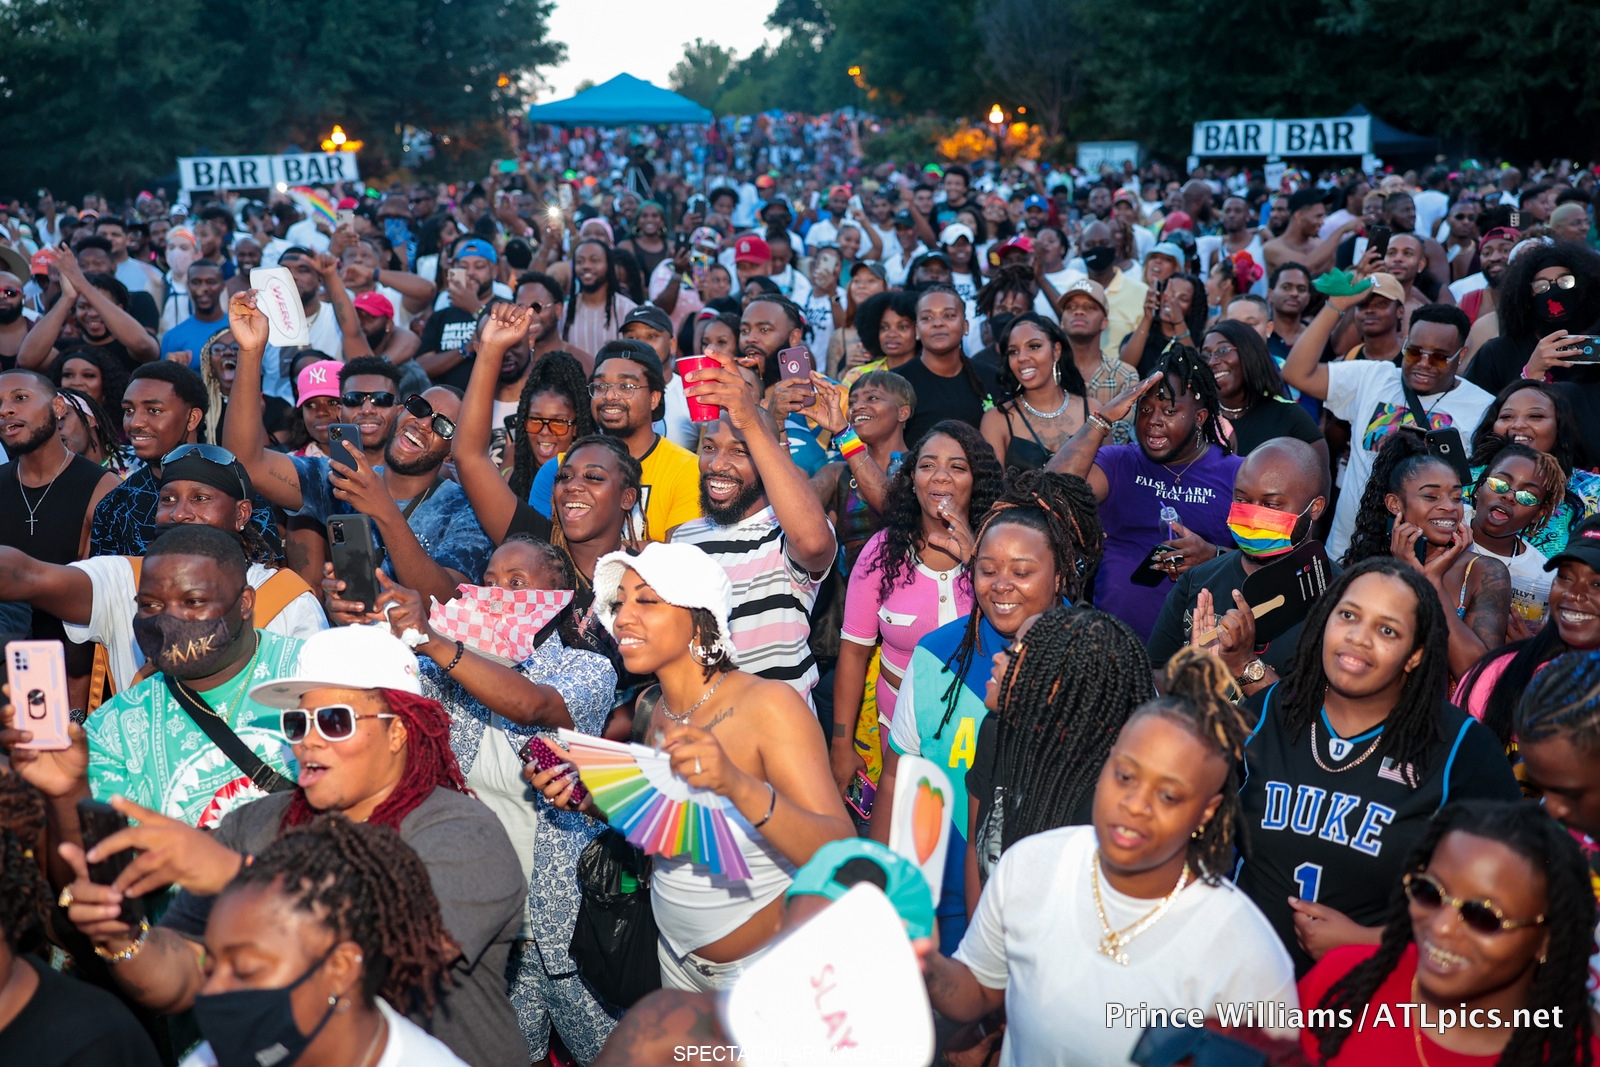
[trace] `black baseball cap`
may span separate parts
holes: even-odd
[[[893,225],[896,227],[912,227],[915,225],[913,217],[911,213],[908,209],[902,209],[893,215]]]
[[[675,332],[670,317],[660,308],[651,304],[637,305],[627,315],[620,326],[624,329],[630,324],[641,323],[653,329],[670,335]]]
[[[1561,551],[1550,557],[1544,567],[1545,571],[1555,571],[1561,562],[1572,561],[1583,563],[1596,571],[1600,571],[1600,520],[1590,520],[1580,524],[1571,534],[1566,546]]]

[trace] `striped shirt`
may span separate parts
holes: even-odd
[[[735,524],[723,526],[704,516],[681,524],[671,535],[671,541],[695,544],[725,568],[732,586],[731,636],[739,658],[739,669],[791,685],[809,702],[820,673],[809,646],[810,619],[821,583],[788,555],[786,539],[771,506]]]

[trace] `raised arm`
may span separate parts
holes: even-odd
[[[492,410],[501,369],[506,351],[526,335],[533,316],[532,309],[502,302],[495,305],[483,325],[476,356],[463,399],[452,451],[458,480],[485,533],[497,546],[506,536],[517,509],[517,500],[491,457]]]
[[[384,609],[389,604],[397,605],[386,614],[393,634],[400,637],[410,627],[426,637],[426,642],[414,649],[419,656],[426,656],[441,668],[451,667],[449,677],[488,709],[519,725],[572,729],[574,724],[564,697],[555,687],[532,681],[515,669],[498,664],[470,650],[464,650],[457,661],[457,642],[442,637],[431,629],[419,592],[398,585],[380,571],[378,575],[380,584],[377,618],[385,618]]]
[[[342,355],[345,361],[373,354],[372,350],[361,327],[353,302],[339,272],[339,263],[333,254],[318,253],[312,263],[322,279],[341,334]]]
[[[261,415],[263,404],[261,388],[263,356],[268,337],[268,321],[256,305],[256,294],[254,289],[234,294],[229,303],[229,326],[240,346],[236,377],[229,401],[237,416],[225,421],[222,443],[245,467],[257,492],[272,503],[292,512],[304,506],[298,472],[288,455],[266,450],[266,432]]]
[[[771,417],[760,406],[759,399],[729,357],[710,353],[719,365],[717,369],[694,372],[695,382],[686,384],[686,394],[724,408],[733,427],[741,434],[769,501],[784,532],[790,557],[813,575],[825,573],[838,551],[835,535],[804,471],[793,462],[785,445],[778,440]]]
[[[388,286],[402,294],[402,307],[409,313],[414,314],[419,312],[430,305],[436,296],[436,288],[433,283],[409,271],[380,268],[375,273],[375,279],[379,284]]]
[[[25,335],[16,361],[19,367],[43,371],[48,366],[57,341],[67,318],[72,312],[75,304],[75,290],[63,279],[59,298]]]
[[[1088,481],[1098,500],[1103,502],[1109,494],[1109,483],[1103,471],[1094,461],[1099,449],[1110,436],[1110,426],[1126,418],[1140,398],[1160,381],[1162,375],[1157,372],[1120,393],[1088,418],[1083,425],[1050,460],[1045,469],[1057,473],[1078,475]]]
[[[106,293],[88,282],[71,250],[63,249],[58,252],[57,262],[64,282],[70,282],[101,317],[112,334],[128,351],[133,358],[141,362],[152,362],[160,359],[160,344],[129,314],[125,311]]]
[[[1333,331],[1344,311],[1360,302],[1368,294],[1364,292],[1355,295],[1330,297],[1315,317],[1310,321],[1294,344],[1282,368],[1282,377],[1287,384],[1318,399],[1326,400],[1329,388],[1329,369],[1321,358]]]

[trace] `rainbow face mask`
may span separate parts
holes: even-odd
[[[1284,554],[1294,547],[1293,535],[1296,527],[1310,505],[1299,514],[1240,502],[1233,502],[1226,522],[1241,551],[1253,558],[1269,558]]]

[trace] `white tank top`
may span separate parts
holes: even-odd
[[[656,856],[652,882],[652,902],[657,928],[675,954],[679,957],[731,934],[789,887],[797,869],[732,807],[726,809],[730,831],[751,873],[748,881],[733,881],[685,858],[664,859]]]

